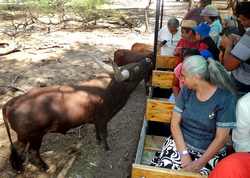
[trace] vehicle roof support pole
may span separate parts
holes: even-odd
[[[154,42],[154,48],[153,63],[153,67],[155,68],[156,61],[157,51],[158,34],[159,28],[159,24],[160,8],[161,0],[157,0],[156,7],[155,23],[155,27]]]

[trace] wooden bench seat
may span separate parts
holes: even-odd
[[[145,117],[147,120],[154,121],[169,123],[170,123],[172,115],[172,112],[174,107],[174,103],[170,103],[167,99],[149,99],[151,98],[147,99],[146,108],[146,112]]]
[[[172,170],[168,169],[155,167],[144,165],[137,164],[133,164],[132,177],[133,178],[207,178],[207,176],[201,176],[200,174],[188,172]]]
[[[175,67],[176,67],[180,60],[179,57],[173,56],[165,56],[157,55],[156,62],[156,69],[164,69],[171,70],[173,71]]]
[[[155,87],[159,87],[165,89],[171,89],[173,85],[174,75],[175,74],[171,71],[165,71],[157,70],[153,70],[152,75],[152,86]]]
[[[159,136],[151,135],[148,134],[151,128],[150,123],[151,122],[144,119],[137,150],[136,157],[134,164],[132,166],[132,178],[207,178],[207,176],[201,176],[200,174],[174,170],[150,166],[150,162],[154,156],[156,151],[160,151],[165,139],[166,135]]]

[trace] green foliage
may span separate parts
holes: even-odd
[[[109,0],[22,0],[21,3],[22,1],[25,5],[21,4],[23,5],[18,4],[16,0],[9,0],[9,3],[14,3],[10,5],[2,5],[0,8],[1,9],[6,9],[8,10],[13,9],[17,9],[17,8],[21,10],[23,8],[27,7],[33,10],[37,10],[46,13],[55,13],[62,10],[62,9],[67,10],[72,10],[72,9],[79,12],[84,10],[85,11],[97,9],[100,5],[102,5],[108,1]]]
[[[95,9],[99,6],[105,3],[107,1],[105,0],[68,0],[70,1],[69,4],[73,7],[77,7],[89,9]]]

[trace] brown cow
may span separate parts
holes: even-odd
[[[131,48],[131,51],[137,52],[141,54],[145,55],[149,58],[151,58],[153,53],[153,46],[151,45],[146,44],[142,43],[134,43]]]
[[[130,63],[138,62],[146,58],[147,56],[147,55],[140,53],[136,52],[126,49],[119,49],[114,52],[114,61],[118,66],[122,66]]]
[[[114,56],[114,62],[119,66],[121,66],[136,62],[138,62],[146,58],[147,57],[151,59],[152,59],[153,53],[149,54],[151,55],[140,53],[139,51],[139,53],[137,52],[125,49],[119,49],[115,51]],[[153,70],[148,70],[145,75],[144,77],[144,81],[146,89],[146,93],[147,95],[149,91],[148,88],[149,82],[152,71]]]
[[[147,70],[148,70],[152,67],[150,59],[146,59],[136,63],[130,64],[125,66],[120,69],[113,62],[114,74],[112,75],[105,75],[95,79],[84,82],[77,86],[54,86],[34,89],[22,95],[9,100],[3,107],[3,117],[9,137],[11,145],[11,150],[10,161],[13,168],[19,171],[23,170],[24,152],[18,149],[17,145],[27,145],[31,157],[30,161],[45,170],[48,169],[47,164],[41,159],[39,151],[42,141],[44,135],[49,132],[56,132],[64,134],[70,129],[81,125],[85,123],[94,123],[96,130],[96,137],[98,141],[103,141],[107,151],[109,148],[106,138],[107,138],[107,123],[126,103],[130,94],[143,78]],[[17,133],[17,142],[13,144],[10,134],[8,122],[13,130]]]
[[[149,45],[142,43],[134,43],[131,48],[131,50],[125,49],[119,49],[115,51],[114,56],[114,61],[118,66],[122,66],[130,63],[137,62],[138,62],[146,57],[152,59],[153,53],[153,47],[150,45]]]

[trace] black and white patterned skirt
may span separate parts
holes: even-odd
[[[181,159],[180,155],[177,150],[176,147],[175,143],[172,137],[168,137],[162,147],[162,148],[161,152],[157,152],[156,151],[155,156],[151,162],[151,165],[154,166],[177,170],[181,169]],[[214,156],[207,164],[207,165],[200,170],[200,174],[204,175],[208,175],[218,162],[226,156],[226,151],[223,151]],[[196,160],[200,158],[202,155],[202,153],[189,149],[188,150],[192,160]]]

